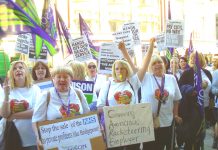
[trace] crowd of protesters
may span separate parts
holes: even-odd
[[[2,86],[0,86],[0,99],[1,103],[0,112],[0,116],[9,122],[13,122],[14,128],[17,132],[17,139],[20,139],[20,143],[15,144],[17,150],[36,150],[38,146],[42,146],[35,123],[47,120],[53,120],[88,113],[91,111],[97,111],[99,115],[101,124],[104,124],[104,118],[102,115],[103,107],[108,106],[127,105],[131,105],[139,103],[150,103],[153,117],[154,131],[155,140],[150,142],[140,143],[132,145],[117,147],[107,149],[120,150],[135,150],[139,149],[148,150],[171,150],[173,144],[173,149],[178,148],[182,148],[186,150],[199,150],[204,148],[205,129],[212,125],[214,129],[214,139],[213,148],[218,148],[218,138],[216,132],[216,124],[218,117],[217,113],[218,103],[217,99],[218,91],[218,61],[216,60],[214,64],[214,70],[211,72],[206,69],[207,65],[205,58],[202,53],[196,54],[194,51],[189,58],[175,55],[170,61],[165,57],[153,53],[155,38],[150,38],[150,47],[143,59],[142,66],[139,68],[135,66],[125,47],[124,42],[120,42],[118,47],[126,60],[116,60],[112,66],[112,73],[110,77],[98,73],[96,60],[90,60],[84,63],[80,62],[72,61],[65,65],[51,69],[44,63],[40,61],[35,64],[32,69],[31,74],[26,64],[22,61],[17,61],[13,62]],[[72,80],[90,81],[94,82],[94,87],[92,105],[88,105],[86,98],[81,90],[76,88],[71,85]],[[203,115],[197,99],[198,94],[195,88],[194,77],[196,63],[196,55],[198,56],[202,81],[203,97]],[[52,79],[54,86],[47,91],[42,91],[35,83],[48,78]],[[125,98],[116,98],[117,93],[126,91]],[[174,142],[171,141],[173,134],[171,129],[176,128],[176,134]],[[7,146],[7,141],[3,149],[14,149]]]

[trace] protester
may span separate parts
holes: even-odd
[[[215,61],[213,65],[213,71],[212,78],[213,76],[212,85],[212,93],[215,95],[214,99],[215,107],[214,112],[214,116],[217,124],[218,120],[218,77],[217,79],[218,75],[218,59],[216,60]],[[215,134],[216,131],[218,131],[218,129],[216,129],[214,132],[214,136],[213,143],[212,147],[214,148],[218,148],[218,138],[217,133]],[[218,128],[218,126],[216,127],[217,128]]]
[[[176,57],[172,57],[172,59],[170,61],[170,68],[169,73],[174,75],[177,81],[179,81],[180,77],[181,77],[182,73],[181,69],[179,69],[179,59]]]
[[[33,66],[32,71],[32,77],[34,81],[38,81],[43,80],[47,78],[50,78],[51,77],[50,72],[48,67],[44,62],[40,61],[39,61]]]
[[[49,90],[49,92],[44,92],[40,100],[36,105],[34,109],[34,112],[32,120],[33,124],[33,128],[35,132],[36,138],[37,136],[37,144],[41,145],[41,142],[39,138],[38,132],[36,127],[36,123],[40,121],[49,120],[53,120],[66,117],[73,116],[86,113],[89,112],[89,108],[85,97],[81,90],[80,90],[71,86],[71,82],[73,78],[73,73],[71,69],[69,67],[65,66],[61,66],[56,68],[52,71],[52,78],[54,83],[54,87]]]
[[[190,93],[191,93],[193,101],[194,99],[196,103],[191,109],[190,106],[192,104],[187,105],[190,110],[187,109],[188,112],[184,112],[188,114],[187,118],[183,118],[183,120],[187,120],[192,127],[189,132],[190,136],[192,139],[188,141],[185,141],[185,149],[189,150],[193,147],[197,149],[201,149],[199,148],[203,146],[205,134],[204,118],[201,115],[197,109],[195,113],[192,112],[196,109],[194,107],[198,106],[197,101],[196,92],[195,90],[191,90],[186,95]],[[204,57],[202,53],[198,53],[199,65],[201,69],[202,85],[203,91],[204,111],[204,115],[206,120],[206,124],[207,124],[209,120],[214,120],[209,118],[213,117],[210,115],[209,104],[210,99],[214,97],[213,96],[210,92],[211,92],[211,88],[212,76],[210,72],[208,70],[204,69],[205,65],[205,61]],[[196,53],[194,51],[190,56],[189,60],[189,64],[190,68],[188,70],[184,71],[179,81],[179,86],[180,84],[181,90],[183,88],[187,89],[190,85],[192,87],[189,89],[194,89],[194,70]],[[187,101],[187,103],[192,101],[191,100]],[[192,96],[195,95],[195,97]],[[195,115],[195,116],[192,115],[196,114]],[[181,133],[184,134],[186,133]]]
[[[13,121],[19,133],[22,143],[23,148],[25,148],[25,150],[35,150],[37,149],[36,144],[36,139],[33,131],[31,125],[31,121],[33,113],[33,109],[36,103],[40,97],[40,90],[37,86],[33,85],[32,84],[32,79],[27,67],[25,63],[21,61],[16,61],[14,62],[13,62],[9,71],[9,78],[5,80],[4,88],[4,92],[5,96],[1,110],[1,114],[0,114],[3,118],[7,118],[8,121]]]
[[[189,65],[188,67],[187,59],[184,57],[180,57],[179,61],[179,65],[180,69],[182,72],[183,73],[187,68],[188,70]]]
[[[77,61],[74,61],[68,64],[70,65],[73,72],[73,80],[78,80],[85,81],[86,73],[85,68],[85,64],[81,62]]]
[[[132,75],[132,70],[128,62],[124,60],[117,60],[113,63],[112,68],[112,80],[108,81],[107,86],[104,86],[100,91],[97,103],[97,106],[99,110],[99,112],[102,112],[102,108],[105,106],[113,106],[131,104],[135,104],[138,102],[137,93],[138,89],[139,89],[145,73],[147,69],[148,65],[147,61],[145,58],[143,62],[142,68],[140,68],[136,74]],[[126,150],[130,149],[139,149],[139,144],[133,144],[135,145],[131,145],[122,147],[111,148],[109,149],[118,150],[125,148]],[[123,55],[127,56],[128,54],[127,50],[126,50],[124,42],[120,42],[119,44],[119,48],[123,54]],[[147,55],[152,55],[154,44],[155,39],[152,39],[150,45],[150,49]]]

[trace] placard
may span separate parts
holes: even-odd
[[[32,38],[30,33],[25,33],[27,34],[19,34],[17,37],[15,49],[17,51],[24,54],[28,54],[29,50],[29,47],[31,39]]]
[[[157,49],[160,51],[165,50],[166,49],[165,44],[165,33],[162,33],[156,36]]]
[[[42,91],[47,91],[52,87],[54,87],[52,80],[53,79],[47,78],[49,79],[45,79],[40,81],[35,81],[34,83],[35,85],[36,83],[37,87],[38,85],[41,90]]]
[[[72,84],[74,88],[78,88],[82,90],[85,96],[88,103],[88,104],[92,103],[93,98],[94,82],[92,81],[86,81],[74,80],[73,79]]]
[[[149,103],[141,103],[143,104],[126,105],[110,107],[103,107],[103,108],[105,119],[106,134],[107,144],[108,148],[109,148],[128,145],[145,142],[152,141],[154,140],[154,132],[152,114],[151,108],[151,104]]]
[[[166,47],[173,47],[171,48],[183,47],[183,43],[184,31],[184,23],[183,21],[169,20],[166,23],[166,44],[165,42]]]
[[[123,59],[121,58],[123,57],[120,51],[117,46],[117,44],[113,43],[102,43],[100,51],[98,67],[98,73],[101,74],[112,74],[112,66],[115,60],[119,59]]]
[[[134,56],[135,55],[134,52],[134,47],[133,49],[134,44],[132,35],[131,30],[128,30],[124,31],[116,32],[112,34],[114,37],[114,41],[117,45],[122,41],[124,41],[125,45],[126,48],[130,56]]]
[[[128,22],[130,23],[125,23],[123,26],[123,31],[125,31],[130,30],[132,34],[133,42],[134,40],[134,45],[140,45],[140,36],[139,27],[138,23],[134,22]]]
[[[46,121],[37,123],[37,127],[40,134],[40,138],[42,142],[44,150],[52,149],[63,150],[75,149],[92,150],[96,150],[96,148],[99,150],[105,150],[105,144],[103,140],[102,134],[100,130],[100,127],[97,114],[93,113],[89,113],[91,114],[82,115],[72,118],[73,117],[63,119],[59,119],[51,121]]]
[[[87,38],[84,35],[83,37],[77,38],[72,40],[72,43],[71,43],[73,50],[75,58],[75,60],[80,61],[86,61],[93,58],[92,57],[92,56],[89,45]]]

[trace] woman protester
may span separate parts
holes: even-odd
[[[194,68],[196,64],[195,61],[196,56],[196,52],[193,52],[190,56],[189,60],[189,64],[190,68],[183,72],[183,73],[179,81],[181,92],[183,96],[184,102],[184,107],[181,107],[181,113],[183,116],[184,124],[189,123],[187,129],[187,133],[190,137],[185,138],[185,149],[188,150],[192,148],[199,149],[204,146],[205,130],[205,124],[204,119],[206,119],[206,124],[208,124],[209,120],[210,120],[212,124],[215,124],[212,113],[210,113],[209,105],[210,101],[213,97],[211,90],[212,76],[210,72],[204,68],[206,64],[204,57],[202,53],[198,53],[199,67],[200,65],[201,71],[202,84],[203,92],[204,110],[204,114],[199,113],[199,104],[197,104],[197,96],[196,91],[194,87]],[[182,135],[186,133],[181,133],[181,137]]]
[[[180,57],[179,61],[179,65],[180,69],[182,72],[182,73],[187,69],[189,68],[187,61],[188,60],[184,57]]]
[[[33,66],[32,71],[32,77],[34,81],[38,81],[43,80],[47,78],[50,78],[51,77],[50,72],[48,67],[44,62],[40,61],[39,61]]]
[[[213,71],[214,69],[212,76],[213,79],[212,84],[212,93],[215,95],[214,100],[215,105],[214,108],[215,106],[214,111],[214,115],[216,122],[216,124],[214,132],[214,138],[212,147],[214,148],[218,148],[218,59],[216,60],[215,61],[213,65]]]
[[[55,86],[48,91],[50,92],[44,92],[40,100],[36,105],[34,109],[34,112],[32,120],[33,124],[33,128],[35,132],[35,134],[37,138],[37,143],[40,147],[41,144],[41,141],[40,141],[36,125],[37,121],[38,122],[46,120],[53,120],[68,117],[86,113],[90,111],[85,97],[81,90],[74,88],[71,86],[71,82],[73,77],[73,73],[71,69],[69,67],[65,66],[59,66],[52,71],[52,77],[54,85]]]
[[[117,60],[113,63],[112,68],[112,77],[111,81],[108,81],[107,86],[104,86],[101,90],[99,94],[97,105],[99,112],[102,112],[103,107],[106,106],[113,106],[130,104],[134,104],[138,103],[137,92],[141,85],[141,80],[142,82],[143,78],[148,66],[147,60],[145,58],[143,62],[143,67],[139,69],[137,73],[133,75],[132,72],[133,72],[130,66],[131,65],[133,65],[124,60]],[[110,149],[117,150],[121,150],[125,148],[127,150],[135,149],[139,149],[139,144],[133,144],[135,145],[131,145],[113,148],[108,148]],[[119,45],[119,49],[122,51],[123,55],[128,55],[124,42],[120,42]],[[150,43],[150,49],[147,54],[147,56],[152,55],[154,44],[155,39],[152,39]]]
[[[2,114],[0,114],[3,118],[7,118],[8,121],[13,121],[18,131],[19,135],[21,139],[23,149],[26,150],[35,150],[37,149],[36,144],[36,139],[34,133],[32,129],[32,121],[31,121],[33,113],[33,109],[35,105],[35,103],[39,100],[40,96],[40,90],[37,86],[33,85],[32,84],[32,79],[27,67],[25,63],[21,61],[16,61],[11,64],[11,69],[10,67],[9,73],[8,80],[7,77],[4,85],[4,92],[5,96],[0,113]],[[12,144],[14,143],[9,144],[16,147],[17,146]],[[11,140],[13,139],[8,139]]]
[[[174,76],[166,73],[166,68],[164,63],[162,57],[156,55],[152,56],[153,50],[154,49],[150,49],[144,59],[144,61],[149,67],[143,68],[150,71],[145,73],[143,81],[141,83],[141,103],[151,103],[153,116],[154,124],[155,141],[143,143],[143,150],[151,150],[149,149],[157,150],[161,150],[165,148],[169,149],[171,148],[172,128],[172,123],[174,118],[178,123],[182,123],[182,119],[178,115],[178,109],[179,101],[181,98],[181,94],[179,90],[177,82]],[[133,64],[127,52],[124,56],[128,61],[131,64],[132,68],[137,68]],[[152,45],[156,39],[152,38],[150,41]]]

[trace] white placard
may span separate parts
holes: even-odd
[[[156,36],[157,49],[160,51],[165,50],[166,49],[165,44],[165,33],[162,33]]]
[[[15,49],[17,51],[24,54],[28,54],[29,50],[30,41],[31,39],[31,34],[29,33],[25,34],[19,34],[17,38]]]
[[[101,130],[100,132],[100,127],[97,114],[93,114],[85,116],[84,116],[80,118],[71,119],[67,120],[63,120],[56,122],[50,121],[50,123],[47,123],[43,125],[39,125],[38,129],[40,133],[43,146],[45,150],[54,148],[58,148],[58,150],[65,150],[70,147],[78,147],[79,145],[83,145],[84,149],[82,150],[91,150],[90,145],[90,141],[92,138],[101,137],[102,135]]]
[[[183,47],[184,29],[184,23],[183,21],[169,20],[168,20],[166,24],[166,41],[165,46],[168,47],[175,48],[179,47]]]
[[[121,53],[117,46],[117,44],[113,43],[102,43],[100,50],[99,60],[98,67],[98,72],[102,74],[111,74],[112,72],[112,66],[115,60],[120,59],[122,58],[122,54]]]
[[[123,31],[131,30],[133,40],[135,45],[140,45],[140,36],[139,27],[138,23],[134,22],[128,22],[130,23],[125,23],[123,26]]]
[[[75,60],[80,61],[86,61],[93,58],[92,57],[92,56],[89,45],[87,38],[84,36],[81,37],[76,39],[73,39],[72,42],[73,43],[71,43],[75,58]]]
[[[129,30],[124,31],[116,32],[112,34],[114,38],[114,41],[118,46],[119,42],[124,41],[125,45],[126,48],[130,56],[134,56],[134,47],[133,49],[134,43],[131,31]]]
[[[121,146],[130,145],[143,142],[152,141],[154,140],[154,132],[152,114],[151,108],[151,104],[149,103],[142,103],[144,104],[126,105],[110,107],[103,107],[105,119],[106,135],[108,149],[109,148]]]

